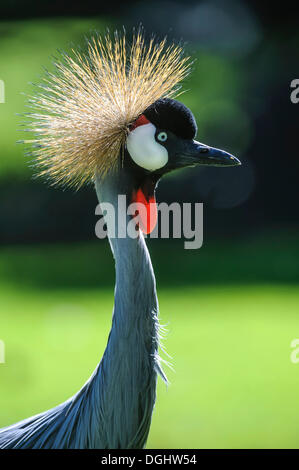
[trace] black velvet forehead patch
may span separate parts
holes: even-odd
[[[143,113],[150,122],[160,129],[168,130],[172,132],[177,136],[186,139],[193,139],[195,136],[197,131],[197,127],[195,119],[191,111],[183,104],[173,99],[168,98],[164,98],[158,100],[149,107]]]

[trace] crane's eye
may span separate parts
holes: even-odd
[[[150,171],[154,171],[164,166],[168,161],[168,152],[165,146],[159,142],[158,137],[165,133],[167,139],[167,134],[164,132],[157,132],[156,128],[153,124],[149,123],[147,124],[141,125],[130,132],[127,138],[127,149],[133,161],[139,166]]]
[[[164,132],[160,132],[157,136],[157,140],[161,142],[165,142],[166,141],[168,136],[167,137],[167,133],[163,131]]]

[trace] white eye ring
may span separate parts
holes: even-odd
[[[168,137],[166,132],[161,132],[157,135],[157,139],[162,142],[165,142],[166,141]]]
[[[149,123],[148,124],[140,125],[129,133],[126,143],[127,145],[127,149],[133,161],[139,166],[149,171],[153,171],[163,167],[168,162],[168,152],[165,146],[160,143],[157,139],[156,127],[153,124]]]

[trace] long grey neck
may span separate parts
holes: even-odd
[[[131,184],[129,175],[124,173],[108,175],[104,180],[96,180],[96,189],[98,197],[100,203],[110,203],[114,208],[116,219],[116,225],[115,238],[111,236],[111,220],[107,217],[108,232],[109,240],[116,263],[116,276],[115,299],[112,326],[107,346],[96,376],[101,378],[101,406],[105,430],[100,439],[106,441],[109,448],[143,448],[148,435],[153,407],[155,402],[157,372],[161,372],[158,354],[158,305],[156,293],[155,279],[149,254],[142,234],[138,232],[138,237],[133,239],[128,236],[122,238],[118,237],[118,230],[121,224],[130,220],[130,216],[124,216],[124,208],[118,208],[118,194],[124,194],[131,198],[130,190]]]
[[[100,203],[103,209],[108,202],[114,210],[114,220],[111,220],[110,215],[105,215],[105,220],[107,224],[109,241],[114,257],[116,265],[116,283],[115,294],[114,317],[118,322],[122,321],[123,333],[130,332],[132,328],[136,328],[136,322],[142,319],[147,323],[152,324],[151,317],[148,312],[153,310],[157,313],[158,307],[155,279],[150,257],[143,235],[140,231],[134,233],[135,238],[131,238],[126,232],[127,225],[132,219],[126,212],[127,206],[130,202],[131,197],[130,182],[129,177],[125,173],[120,174],[116,174],[108,175],[105,179],[96,181],[96,191]],[[124,200],[119,205],[119,195],[126,197],[127,205]]]

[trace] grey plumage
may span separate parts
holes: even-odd
[[[53,409],[4,429],[0,430],[0,448],[96,448],[100,449],[127,448],[141,448],[145,445],[149,431],[152,413],[155,401],[157,374],[166,380],[161,368],[158,354],[159,338],[158,309],[155,280],[150,258],[142,233],[139,229],[137,238],[110,236],[109,240],[116,263],[116,278],[115,299],[112,326],[104,355],[93,375],[76,395],[64,403]],[[151,172],[136,163],[131,157],[127,148],[119,157],[120,163],[115,170],[96,176],[96,188],[99,201],[111,203],[115,210],[116,233],[126,233],[127,224],[132,220],[128,214],[123,221],[123,216],[128,212],[122,208],[122,217],[118,218],[118,195],[127,195],[127,206],[141,193],[141,198],[148,202],[154,200],[155,187],[162,176],[175,169],[198,165],[233,166],[241,165],[239,160],[227,152],[207,146],[194,140],[196,129],[195,121],[191,111],[182,104],[178,105],[174,100],[165,99],[157,101],[152,110],[145,110],[141,121],[137,119],[137,129],[133,127],[131,134],[138,132],[138,126],[149,125],[154,134],[148,134],[146,144],[151,151],[147,158],[152,157],[158,147],[157,155],[161,157],[161,148],[167,155],[167,162]],[[108,234],[113,235],[109,214],[106,218]],[[160,134],[167,138],[158,143]],[[169,124],[173,131],[164,132]],[[147,118],[147,114],[156,124],[152,124]],[[119,228],[118,224],[126,225]]]
[[[125,448],[144,448],[149,431],[152,413],[155,401],[157,372],[165,378],[159,364],[158,349],[158,307],[154,275],[148,251],[142,233],[137,239],[125,238],[117,238],[109,240],[116,262],[116,277],[115,300],[112,324],[107,346],[101,361],[91,377],[79,392],[64,403],[50,410],[0,430],[0,448],[96,448],[100,449]],[[119,176],[107,177],[96,186],[100,200],[112,203],[117,211],[117,197],[120,191],[125,191],[126,173],[120,170]]]

